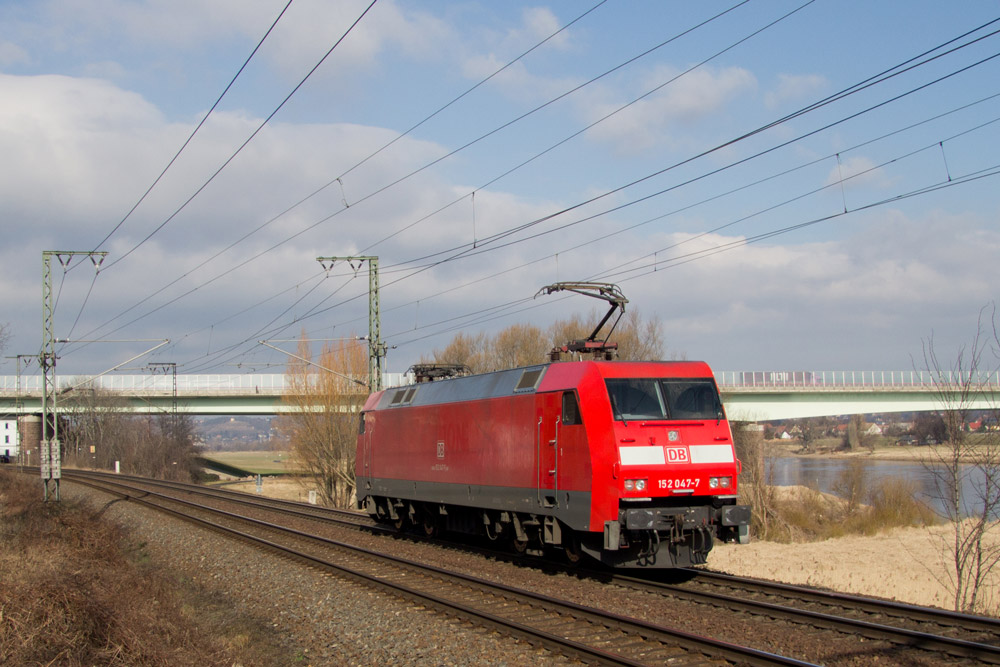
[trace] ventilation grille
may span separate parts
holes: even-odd
[[[519,393],[533,391],[536,387],[544,371],[544,368],[537,368],[533,369],[528,369],[523,372],[514,390],[514,393]]]

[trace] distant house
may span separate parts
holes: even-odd
[[[11,459],[17,456],[19,449],[19,439],[17,423],[16,419],[5,419],[0,421],[0,456],[6,456]]]

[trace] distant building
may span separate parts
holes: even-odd
[[[11,459],[18,455],[20,441],[16,419],[5,419],[0,421],[0,455],[5,455]]]

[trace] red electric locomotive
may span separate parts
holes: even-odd
[[[585,554],[614,567],[672,568],[704,562],[715,539],[746,541],[751,509],[736,504],[738,466],[731,433],[710,367],[701,362],[638,362],[585,360],[564,361],[395,388],[372,394],[363,407],[356,460],[358,505],[379,520],[422,528],[429,534],[446,529],[506,540],[518,551],[541,554],[546,546],[562,548],[572,562]],[[593,342],[592,338],[563,348],[563,352],[594,351],[607,357],[609,344]]]

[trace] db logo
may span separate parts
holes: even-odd
[[[689,463],[688,450],[684,447],[667,447],[665,448],[667,463]]]

